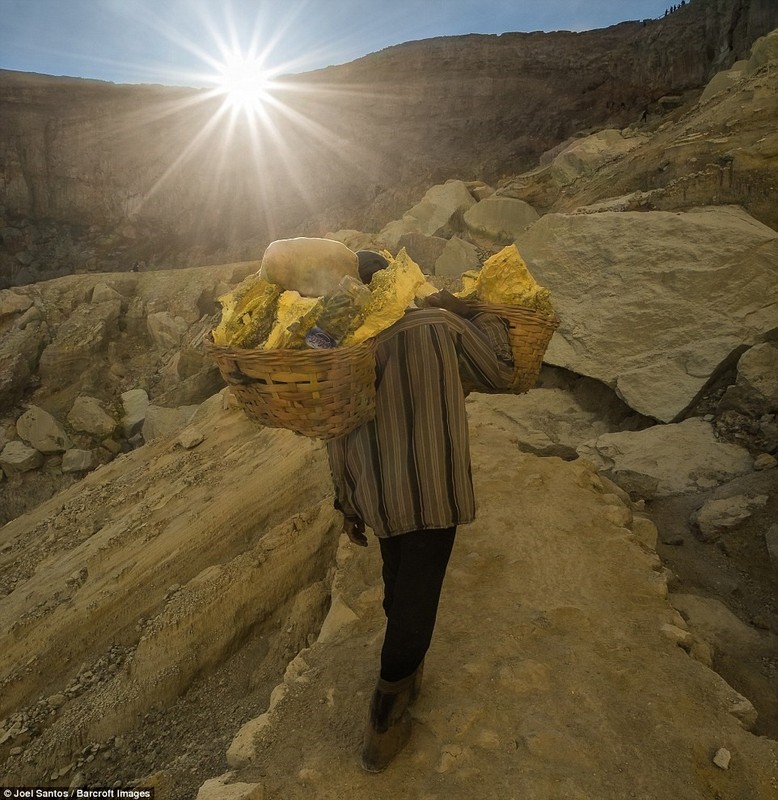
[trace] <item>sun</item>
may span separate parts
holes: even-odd
[[[239,53],[229,54],[219,67],[215,82],[217,91],[224,96],[225,105],[234,111],[242,112],[248,115],[260,113],[269,99],[272,82],[267,71],[263,66],[261,59]]]

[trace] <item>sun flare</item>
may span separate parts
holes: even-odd
[[[234,111],[241,111],[247,114],[258,113],[262,110],[269,98],[269,91],[272,83],[267,72],[264,68],[260,59],[245,56],[241,54],[233,54],[227,58],[220,67],[216,80],[217,90],[224,95],[226,105]]]
[[[314,150],[326,152],[336,158],[343,157],[344,147],[343,135],[317,118],[316,110],[327,105],[328,95],[340,91],[317,82],[310,84],[298,79],[305,62],[299,58],[280,60],[276,51],[293,16],[280,26],[254,24],[254,29],[239,35],[237,27],[227,12],[224,25],[211,20],[206,27],[213,45],[188,39],[176,30],[167,33],[173,42],[194,54],[205,65],[202,71],[180,74],[199,87],[194,93],[159,109],[160,118],[186,112],[191,108],[197,116],[197,124],[191,127],[191,136],[151,188],[147,199],[161,191],[180,171],[186,162],[198,158],[210,167],[209,179],[217,189],[246,180],[253,181],[254,198],[270,230],[280,225],[275,216],[274,184],[291,185],[304,197],[307,191],[305,156]],[[299,14],[304,6],[296,7]]]

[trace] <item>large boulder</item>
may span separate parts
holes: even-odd
[[[0,468],[5,475],[9,477],[38,468],[43,462],[43,457],[39,451],[26,445],[17,439],[6,444],[0,452]]]
[[[468,230],[472,233],[497,242],[506,243],[512,242],[519,234],[540,218],[534,208],[524,201],[519,199],[494,195],[482,200],[468,210],[464,215],[464,222]]]
[[[77,473],[86,472],[94,469],[96,462],[92,451],[74,448],[66,451],[63,456],[62,460],[61,469],[63,473]]]
[[[32,297],[28,294],[11,289],[0,291],[0,320],[8,316],[12,316],[22,313],[30,308],[33,303]]]
[[[48,412],[37,406],[32,406],[16,420],[16,429],[19,437],[32,447],[42,453],[56,453],[63,452],[72,446],[69,437],[60,423]]]
[[[604,164],[631,151],[643,141],[640,137],[625,137],[620,130],[606,129],[586,137],[575,140],[559,153],[552,162],[552,169],[562,184],[570,183],[579,176],[593,173]]]
[[[716,207],[681,213],[659,212],[606,212],[588,215],[547,214],[517,239],[518,248],[536,279],[549,288],[562,322],[546,352],[546,362],[598,379],[612,387],[627,404],[640,413],[665,422],[678,420],[714,375],[740,352],[743,346],[755,344],[778,325],[778,306],[775,301],[775,264],[778,259],[778,234],[736,207]]]
[[[155,405],[167,407],[178,407],[188,405],[197,405],[223,388],[224,382],[212,358],[201,349],[185,348],[174,353],[160,374],[160,379],[155,388]]]
[[[98,399],[87,395],[81,395],[75,399],[67,418],[71,427],[76,431],[93,435],[99,437],[111,436],[117,427],[117,421],[107,413]]]
[[[146,409],[144,421],[141,430],[144,441],[149,442],[154,439],[159,438],[177,433],[185,428],[198,408],[198,405],[185,406],[178,408],[167,408],[151,404]]]
[[[147,321],[148,332],[156,348],[166,351],[178,348],[188,329],[188,323],[180,316],[175,317],[166,310],[148,314]]]
[[[98,283],[93,287],[91,299],[91,303],[98,303],[117,300],[121,303],[123,301],[123,297],[118,290],[104,283]]]
[[[678,424],[658,425],[641,431],[608,433],[580,445],[577,449],[578,455],[589,460],[610,479],[625,490],[646,498],[658,497],[711,488],[752,470],[753,460],[746,450],[736,445],[720,442],[715,436],[712,426],[700,418],[691,418]]]
[[[461,224],[461,217],[476,202],[464,182],[457,180],[449,180],[444,184],[431,187],[425,194],[421,201],[406,212],[401,219],[391,222],[382,229],[379,236],[387,242],[390,249],[396,251],[399,240],[406,233],[422,233],[429,236],[448,236]]]
[[[377,233],[368,233],[352,229],[341,229],[334,232],[328,232],[324,238],[333,239],[341,242],[356,252],[360,250],[371,250],[380,252],[386,248],[386,244]]]
[[[96,303],[83,303],[59,326],[51,344],[45,348],[40,358],[39,371],[41,378],[51,389],[60,388],[71,383],[94,362],[96,356],[106,349],[108,343],[118,332],[118,321],[121,309],[121,301],[115,298]]]
[[[459,277],[463,272],[480,268],[481,262],[477,248],[469,242],[458,237],[453,237],[447,241],[446,245],[434,266],[434,275],[445,277]]]
[[[740,357],[737,366],[737,378],[735,384],[727,388],[719,404],[719,411],[731,409],[753,416],[778,412],[778,344],[770,341],[753,346]]]
[[[750,517],[756,509],[762,508],[770,500],[767,495],[748,496],[743,494],[728,497],[716,498],[707,501],[691,515],[691,520],[699,529],[704,539],[708,541],[713,540],[721,533],[739,525]]]
[[[407,233],[400,237],[397,243],[398,250],[404,248],[409,256],[418,264],[424,273],[432,275],[435,271],[435,266],[437,261],[446,248],[448,240],[442,237],[430,236],[420,233]]]
[[[575,138],[549,152],[544,164],[536,169],[514,178],[499,190],[500,196],[521,198],[538,208],[549,208],[559,198],[563,188],[571,185],[581,178],[590,176],[609,163],[625,156],[645,141],[645,137],[633,134],[626,136],[619,130],[606,129],[582,138]]]

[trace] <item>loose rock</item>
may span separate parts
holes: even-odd
[[[731,759],[731,754],[729,750],[723,747],[718,750],[714,756],[713,761],[715,765],[723,770],[728,770]]]
[[[63,452],[72,446],[71,442],[61,424],[48,412],[37,406],[32,406],[17,419],[16,428],[20,438],[42,453],[54,453]]]

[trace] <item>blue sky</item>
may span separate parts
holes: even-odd
[[[661,17],[670,4],[660,0],[0,0],[0,68],[101,79],[125,83],[154,83],[205,86],[228,52],[239,52],[280,73],[300,72],[346,62],[397,43],[438,36],[517,31],[582,30],[605,27],[622,21]]]

